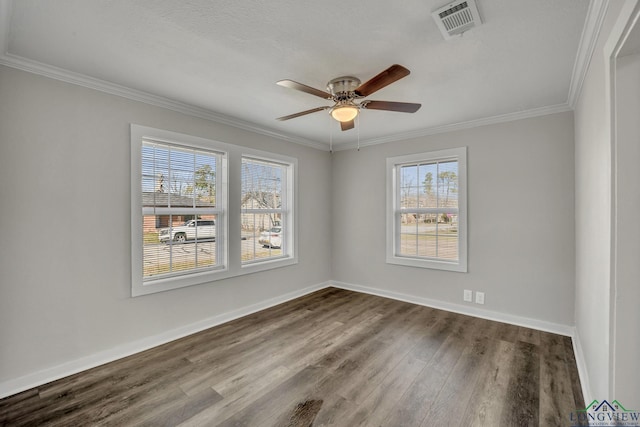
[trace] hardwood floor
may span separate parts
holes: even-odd
[[[447,425],[476,426],[544,426],[569,425],[569,413],[584,406],[570,338],[355,292],[329,288],[158,347],[0,400],[0,426],[52,425],[57,426],[115,425],[194,426],[442,426]]]

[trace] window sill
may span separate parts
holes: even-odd
[[[285,255],[284,256],[270,259],[266,260],[249,262],[241,266],[242,274],[249,274],[268,270],[291,265],[297,264],[298,262],[297,258]]]
[[[428,259],[393,256],[388,256],[386,260],[386,264],[392,264],[412,267],[434,269],[447,271],[462,272],[467,273],[467,265],[459,262],[451,262],[442,260]]]
[[[142,284],[135,284],[132,288],[132,297],[146,295],[196,285],[204,284],[230,278],[269,270],[294,265],[298,263],[298,259],[294,257],[286,256],[278,258],[242,265],[240,269],[234,269],[233,271],[228,268],[209,271],[180,276],[166,277],[144,281]]]

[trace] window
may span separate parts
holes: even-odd
[[[143,280],[153,280],[157,278],[173,276],[221,267],[221,259],[215,237],[219,234],[214,220],[222,213],[220,205],[216,206],[216,194],[220,192],[217,188],[216,179],[216,171],[222,154],[213,152],[170,145],[150,140],[144,140],[142,144],[142,166],[141,187],[143,198],[142,212],[143,218]],[[186,217],[197,218],[184,221]]]
[[[205,139],[131,124],[132,218],[131,226],[132,262],[132,295],[136,296],[208,282],[297,263],[294,194],[296,159]]]
[[[387,158],[387,262],[394,264],[466,272],[467,266],[466,232],[467,228],[466,213],[466,147],[391,158]]]
[[[242,163],[242,205],[241,209],[242,239],[242,252],[241,257],[244,264],[287,256],[288,242],[286,236],[285,226],[288,222],[288,200],[287,181],[288,171],[291,166],[277,162],[243,156]]]

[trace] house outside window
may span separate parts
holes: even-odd
[[[295,184],[297,175],[297,162],[295,158],[187,135],[131,124],[131,217],[132,297],[189,286],[208,283],[235,276],[253,273],[298,263]]]
[[[142,223],[141,250],[141,279],[138,283],[140,289],[150,290],[160,283],[165,287],[179,287],[193,281],[193,277],[225,269],[225,246],[219,243],[225,241],[225,198],[224,179],[219,179],[223,170],[221,166],[226,158],[226,152],[191,145],[165,141],[148,136],[142,138],[139,146],[138,191],[141,196],[141,219]]]
[[[466,242],[467,226],[466,203],[466,148],[457,148],[411,155],[387,158],[387,263],[410,266],[463,272],[467,272],[467,251]]]

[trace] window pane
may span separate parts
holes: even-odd
[[[416,186],[406,187],[402,188],[401,193],[401,202],[400,206],[402,209],[413,208],[418,207],[419,203],[419,188]]]
[[[242,227],[242,231],[241,258],[243,263],[274,257],[280,257],[283,253],[282,249],[284,244],[283,228],[280,224],[284,223],[281,218],[280,214],[258,214],[254,213],[248,214],[246,213],[241,215]]]
[[[438,198],[438,207],[458,207],[458,161],[448,161],[446,162],[442,162],[438,164],[437,186]]]
[[[417,226],[416,215],[412,214],[402,214],[400,217],[400,255],[417,255]]]
[[[242,158],[242,219],[242,252],[241,257],[243,263],[283,256],[286,252],[286,234],[284,216],[286,212],[283,205],[284,201],[287,166],[278,163],[248,158]]]
[[[437,257],[437,232],[438,234],[437,214],[427,214],[420,217],[418,228],[418,255],[424,257]]]
[[[387,242],[386,255],[387,263],[408,266],[463,272],[467,272],[466,223],[466,147],[460,147],[387,158],[387,199],[391,204],[387,210]]]
[[[406,165],[401,167],[400,171],[400,186],[401,188],[414,186],[418,186],[418,165]]]
[[[440,235],[438,239],[437,257],[442,259],[451,260],[458,260],[458,238],[455,236]]]
[[[438,225],[438,246],[437,257],[450,260],[458,260],[458,215],[450,214],[440,214],[440,221]]]
[[[194,183],[193,183],[196,202],[196,206],[207,206],[216,207],[216,176],[217,158],[201,152],[195,152],[194,160],[195,164]]]
[[[409,208],[418,207],[419,186],[418,177],[418,166],[414,165],[400,167],[400,208]]]
[[[242,165],[242,209],[278,209],[282,208],[283,178],[286,172],[286,166],[278,164],[243,158]]]
[[[194,154],[193,150],[188,151],[177,149],[172,149],[169,156],[170,166],[168,189],[171,207],[181,206],[194,207]]]
[[[422,163],[418,165],[406,165],[400,167],[400,180],[398,189],[400,193],[400,210],[406,212],[400,215],[400,255],[449,260],[458,260],[458,217],[457,213],[458,201],[458,161],[437,161],[430,163]],[[420,208],[438,209],[439,213],[417,213]]]
[[[423,164],[419,165],[419,170],[418,175],[420,180],[421,190],[421,202],[419,207],[432,208],[437,208],[437,171],[438,167],[436,162],[430,164]]]
[[[216,215],[203,215],[196,219],[185,219],[185,215],[144,215],[143,220],[143,263],[143,277],[147,278],[163,274],[182,272],[216,265]]]
[[[215,180],[218,154],[189,148],[173,146],[149,141],[144,141],[142,147],[142,192],[143,210],[147,213],[158,208],[170,209],[168,213],[161,215],[143,215],[143,278],[147,279],[158,275],[182,273],[207,267],[217,267],[216,254],[217,216],[212,210],[215,206],[216,187]]]
[[[142,178],[143,206],[168,207],[215,207],[215,178],[217,163],[217,154],[192,149],[182,148],[164,145],[156,143],[147,142],[142,145]]]
[[[143,206],[168,207],[169,160],[169,150],[155,145],[143,144],[142,149],[142,180]]]
[[[414,233],[407,233],[403,232],[400,237],[401,251],[401,255],[417,255],[417,235]]]
[[[143,219],[143,276],[145,278],[169,272],[170,254],[169,248],[159,242],[159,230],[163,227],[168,227],[169,223],[169,216],[144,215]]]

